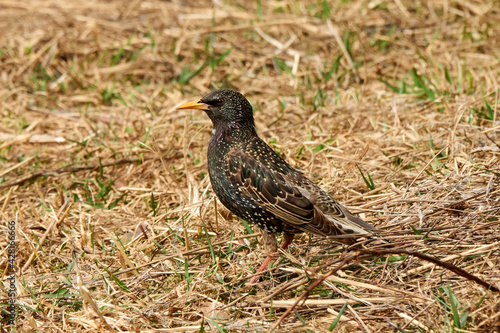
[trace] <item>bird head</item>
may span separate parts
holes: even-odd
[[[179,109],[199,109],[205,111],[212,121],[216,129],[219,127],[226,127],[240,126],[244,124],[250,124],[253,126],[254,121],[252,107],[246,98],[240,93],[236,91],[228,89],[219,89],[221,90],[216,90],[206,95],[199,100],[186,103],[176,108]]]

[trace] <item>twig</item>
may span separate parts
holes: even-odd
[[[292,20],[280,20],[250,24],[246,25],[232,25],[220,26],[207,29],[188,32],[183,32],[183,37],[190,37],[205,34],[217,32],[225,32],[247,30],[254,29],[260,27],[272,26],[274,27],[282,25],[294,25],[306,23],[308,19],[294,19]],[[180,37],[179,35],[174,37]]]
[[[494,144],[499,148],[500,148],[500,144],[499,144],[496,142],[489,136],[488,135],[487,133],[484,133],[487,138]]]
[[[308,281],[307,280],[304,276],[300,276],[291,280],[287,283],[285,283],[279,286],[269,295],[265,297],[260,301],[265,302],[266,302],[273,298],[275,296],[284,292],[285,291],[301,285]]]
[[[32,156],[23,161],[1,172],[0,173],[0,177],[6,174],[7,174],[13,170],[14,170],[29,162],[36,157]]]
[[[275,323],[267,332],[271,332],[276,329],[279,325],[295,308],[301,301],[307,300],[309,293],[331,275],[335,273],[360,254],[359,252],[355,252],[348,255],[333,269],[326,273],[322,275],[308,287],[296,301],[293,305],[289,307],[286,311]]]
[[[448,145],[447,145],[440,149],[438,153],[434,154],[430,160],[428,162],[420,171],[414,178],[413,180],[407,188],[405,194],[406,196],[406,193],[412,186],[415,182],[420,176],[427,168],[437,157],[442,152],[447,148],[448,148]]]
[[[144,264],[140,265],[134,267],[121,270],[113,273],[115,276],[130,272],[133,270],[138,270],[144,267],[150,266],[166,260],[172,259],[179,256],[198,255],[208,253],[209,245],[198,248],[170,255],[159,258],[160,259],[153,260]],[[261,232],[257,233],[249,234],[233,238],[233,240],[241,239],[251,237],[256,237],[261,235]],[[94,283],[103,279],[105,277],[102,277],[91,280],[83,282],[86,285]],[[227,245],[229,241],[225,240],[218,242],[212,243],[212,246],[217,246],[222,244]]]
[[[26,270],[30,265],[39,248],[41,247],[51,230],[55,225],[61,223],[67,216],[72,206],[72,203],[69,203],[68,207],[65,211],[60,218],[55,217],[51,224],[48,227],[43,235],[40,239],[36,247],[25,264],[21,270],[21,274],[25,272]]]
[[[100,168],[110,167],[125,164],[130,164],[148,160],[156,158],[151,158],[147,159],[143,158],[130,159],[126,158],[114,162],[104,163],[100,165],[95,165],[75,167],[63,167],[58,169],[52,170],[47,170],[35,173],[29,173],[17,179],[0,185],[0,190],[11,187],[16,185],[20,185],[26,182],[31,180],[35,180],[41,177],[56,177],[68,173],[92,170]],[[165,158],[167,160],[179,158],[184,155],[180,154],[174,154],[173,156]]]
[[[461,204],[475,199],[488,194],[487,191],[485,191],[478,194],[468,198],[459,201],[445,206],[445,207],[438,208],[427,214],[424,216],[427,217],[437,214],[438,212],[445,211],[445,210],[451,208],[449,207],[457,206]],[[430,233],[434,230],[434,226],[439,222],[437,221],[432,224],[432,225],[429,229],[424,236],[424,238],[428,238]],[[493,194],[495,193],[500,192],[500,190],[497,190],[489,194]]]
[[[75,263],[75,267],[77,275],[77,280],[78,286],[74,285],[75,289],[79,290],[84,300],[87,302],[98,317],[102,324],[106,327],[109,332],[116,332],[106,320],[103,315],[99,308],[90,295],[90,291],[84,286],[82,282],[83,280],[80,269],[77,257],[75,253],[75,247],[73,243],[73,239],[71,239],[72,247],[72,253],[73,259]]]
[[[500,289],[493,285],[483,280],[476,276],[469,273],[463,269],[456,266],[450,263],[444,262],[437,259],[431,256],[414,251],[403,249],[390,249],[386,250],[384,249],[378,250],[362,249],[357,250],[362,253],[369,254],[377,256],[381,255],[396,254],[405,254],[413,256],[423,260],[428,261],[453,272],[467,279],[475,282],[480,285],[481,285],[494,292],[500,292]]]
[[[391,254],[405,254],[417,257],[423,260],[431,262],[439,266],[449,270],[467,279],[475,282],[480,285],[481,285],[494,292],[500,292],[500,289],[493,285],[483,280],[452,264],[444,262],[430,256],[414,251],[403,249],[374,250],[366,249],[359,249],[355,252],[350,254],[343,259],[341,261],[335,268],[322,275],[313,282],[292,305],[286,311],[267,332],[271,332],[277,328],[282,321],[288,317],[293,310],[298,306],[300,302],[305,302],[307,299],[310,292],[330,276],[338,271],[347,264],[354,259],[358,259],[361,254],[365,254],[377,256]]]

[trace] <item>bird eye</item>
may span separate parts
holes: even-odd
[[[216,103],[217,106],[222,106],[224,103],[224,99],[218,99]]]

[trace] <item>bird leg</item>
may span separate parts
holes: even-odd
[[[274,259],[279,253],[277,250],[277,245],[276,234],[268,232],[262,229],[261,232],[264,242],[264,246],[267,250],[268,256],[257,270],[249,282],[250,284],[254,284],[259,280],[261,273],[267,270],[268,266],[272,259]],[[280,248],[285,251],[293,240],[294,234],[283,232],[284,240]]]

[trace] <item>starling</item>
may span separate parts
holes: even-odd
[[[261,272],[267,269],[268,264],[277,253],[276,232],[283,232],[284,238],[281,248],[285,250],[292,241],[295,234],[306,232],[331,239],[347,245],[355,244],[355,236],[365,236],[377,229],[350,212],[336,201],[325,191],[292,167],[258,136],[255,127],[252,106],[244,96],[238,92],[228,89],[222,89],[211,92],[199,100],[180,105],[177,109],[197,109],[205,111],[213,123],[213,128],[208,149],[208,170],[213,190],[222,204],[234,214],[260,228],[268,256],[251,281],[252,284],[257,281]]]

